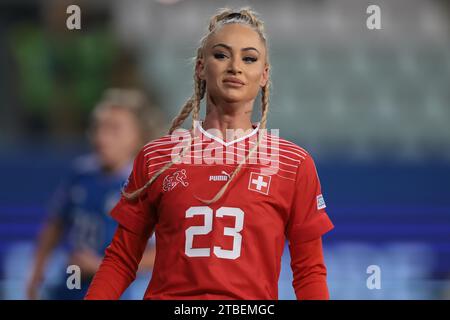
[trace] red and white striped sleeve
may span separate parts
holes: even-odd
[[[319,179],[313,159],[310,154],[306,154],[305,158],[299,166],[297,170],[296,183],[289,218],[286,230],[286,235],[289,242],[289,247],[291,258],[291,266],[293,273],[293,285],[297,299],[313,299],[318,300],[329,299],[329,294],[326,280],[327,272],[323,257],[322,242],[321,236],[335,227],[332,223],[325,210],[325,204],[322,193]]]

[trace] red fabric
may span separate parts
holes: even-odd
[[[85,298],[87,300],[113,300],[118,299],[135,278],[138,265],[146,246],[147,241],[145,237],[140,238],[123,227],[119,226],[111,243],[107,250],[102,263],[92,282]],[[325,300],[329,299],[329,295],[326,280],[327,273],[323,258],[322,243],[321,237],[311,241],[289,246],[291,258],[291,265],[294,277],[293,284],[297,299],[306,300]],[[193,297],[192,299],[208,298],[209,294]],[[213,297],[219,299],[227,299],[226,295],[221,297]]]
[[[288,240],[292,243],[306,242],[317,238],[334,228],[332,223],[325,211],[325,207],[319,207],[317,198],[322,196],[321,186],[313,159],[309,154],[301,164],[298,169],[297,177],[291,210],[291,215],[286,230]]]
[[[238,163],[196,163],[194,157],[200,155],[200,161],[217,157],[219,151],[232,154],[237,160],[255,141],[257,130],[245,138],[226,145],[208,137],[200,128],[193,143],[191,157],[191,163],[182,162],[171,166],[136,200],[132,201],[122,198],[110,214],[122,225],[106,253],[105,260],[95,278],[87,298],[117,298],[134,278],[136,269],[149,234],[155,231],[156,239],[156,257],[152,278],[145,294],[144,299],[277,299],[281,259],[286,239],[289,241],[293,255],[294,286],[299,297],[324,297],[323,276],[321,247],[313,246],[310,242],[334,227],[325,211],[323,203],[318,201],[321,196],[320,183],[312,157],[303,149],[292,143],[269,135],[265,137],[268,154],[277,155],[275,161],[263,164],[257,161],[244,166],[239,174],[233,180],[224,196],[215,203],[207,206],[198,199],[211,199],[220,189],[227,180],[221,180],[234,170]],[[130,192],[142,186],[179,151],[183,138],[171,135],[154,141],[144,146],[135,161],[126,191]]]
[[[322,243],[322,239],[318,238],[307,242],[300,243],[295,245],[291,244],[289,247],[291,256],[291,265],[293,272],[293,286],[298,300],[329,300],[329,294],[326,280],[327,272],[323,257]]]
[[[110,245],[105,252],[105,256],[101,264],[92,281],[85,298],[87,300],[118,300],[122,294],[135,279],[139,263],[142,258],[150,234],[144,234],[139,236],[120,225],[117,229]]]

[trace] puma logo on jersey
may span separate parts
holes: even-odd
[[[183,185],[182,186],[186,187],[190,184],[186,181],[187,178],[185,169],[183,169],[175,172],[170,175],[168,175],[164,178],[163,183],[163,191],[167,192],[172,190],[179,184]]]
[[[222,175],[215,175],[209,176],[209,181],[227,181],[230,177],[230,175],[224,171],[221,171]]]

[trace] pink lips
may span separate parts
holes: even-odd
[[[228,77],[224,79],[223,82],[226,83],[237,86],[241,86],[245,83],[237,78],[232,77]]]

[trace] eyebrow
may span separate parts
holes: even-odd
[[[215,45],[211,48],[214,48],[218,46],[224,47],[225,48],[231,51],[232,47],[225,44],[221,43]],[[242,48],[241,51],[245,51],[254,50],[259,53],[259,52],[256,48],[252,47],[244,47],[246,48]]]

